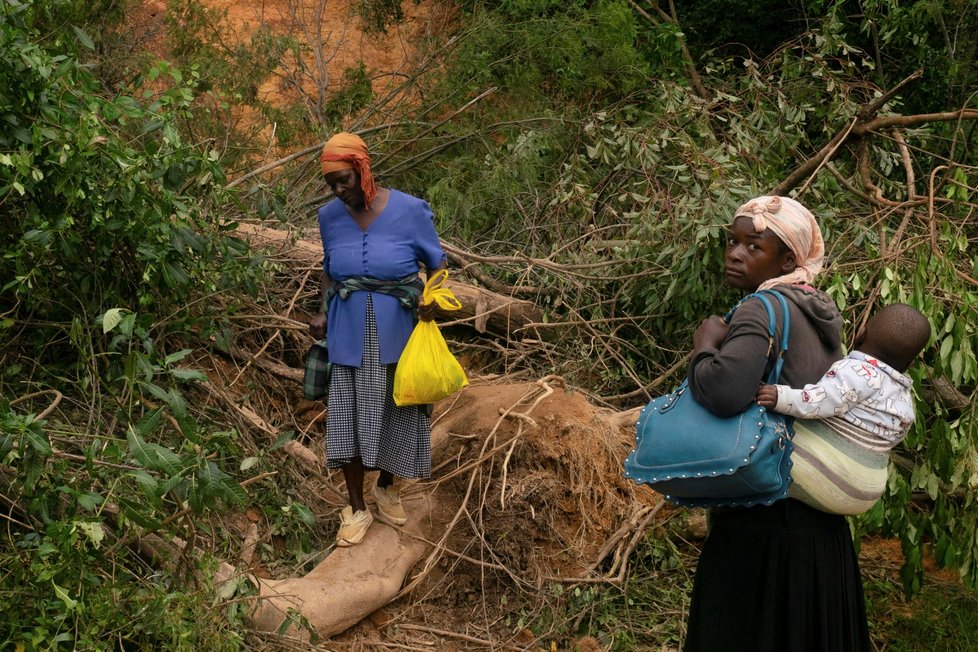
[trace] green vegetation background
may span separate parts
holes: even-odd
[[[208,515],[232,505],[263,509],[298,560],[312,553],[318,532],[310,509],[281,485],[265,483],[250,497],[242,485],[275,462],[218,414],[197,409],[185,395],[207,378],[189,364],[196,350],[227,351],[236,336],[234,316],[266,300],[279,269],[234,234],[238,219],[262,217],[306,227],[323,194],[313,155],[243,180],[267,145],[257,137],[274,122],[276,145],[286,152],[317,144],[338,128],[364,131],[384,182],[429,199],[446,241],[487,261],[469,271],[541,305],[557,334],[551,346],[524,357],[521,369],[560,372],[613,407],[638,405],[652,381],[674,382],[694,324],[734,300],[719,278],[724,223],[742,200],[772,189],[852,123],[862,108],[921,68],[924,74],[891,97],[878,114],[910,116],[976,108],[978,8],[970,1],[717,0],[655,4],[620,0],[465,0],[455,5],[454,29],[419,40],[413,70],[389,93],[369,60],[352,67],[327,87],[323,70],[306,66],[309,41],[259,28],[232,44],[221,14],[185,0],[168,1],[161,61],[126,26],[124,2],[4,1],[0,8],[0,454],[4,529],[0,537],[0,645],[22,649],[236,649],[253,644],[242,619],[244,587],[208,587],[212,559],[187,555],[173,573],[150,567],[129,545],[147,532],[193,541],[197,533],[230,548],[223,532],[208,529]],[[900,537],[905,557],[899,592],[886,572],[869,578],[875,638],[890,649],[931,649],[928,637],[949,635],[974,650],[974,594],[929,602],[922,582],[924,551],[978,589],[978,456],[975,411],[976,357],[976,145],[973,118],[894,123],[845,142],[831,161],[792,188],[822,221],[832,263],[822,284],[845,312],[849,337],[875,305],[904,300],[924,311],[935,329],[932,345],[913,372],[920,418],[898,454],[884,501],[852,525],[857,533]],[[624,588],[576,588],[512,624],[569,637],[589,633],[618,650],[680,641],[683,598],[691,560],[668,531],[658,531],[640,548],[637,569]],[[403,19],[401,7],[386,0],[364,0],[352,19],[381,34]],[[297,101],[286,107],[265,102],[258,88],[272,74],[291,84]],[[913,619],[893,614],[905,595],[920,595]],[[68,423],[44,417],[52,400],[73,417]],[[513,370],[489,356],[485,367]],[[256,120],[236,119],[245,104]]]

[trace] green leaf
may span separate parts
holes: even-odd
[[[25,455],[22,467],[24,471],[22,481],[24,489],[28,492],[32,492],[37,482],[45,470],[44,457],[33,451],[29,451],[29,453]]]
[[[156,398],[169,404],[172,399],[171,393],[167,390],[153,383],[145,381],[140,381],[139,386],[147,391]]]
[[[191,349],[184,349],[168,355],[164,360],[164,364],[168,366],[185,358],[194,350]]]
[[[100,494],[92,492],[78,494],[76,499],[79,505],[86,511],[93,512],[100,506],[105,499]]]
[[[169,398],[168,403],[176,418],[180,421],[184,420],[186,418],[188,408],[186,400],[181,393],[174,389],[168,392]]]
[[[147,491],[155,494],[159,486],[159,484],[157,480],[146,472],[142,470],[132,470],[128,475],[137,481]]]
[[[136,313],[128,312],[121,321],[118,327],[121,333],[128,337],[132,335],[136,319]]]
[[[191,381],[196,382],[204,382],[208,380],[207,375],[201,371],[189,369],[174,369],[169,372],[174,379],[187,382]]]
[[[252,456],[244,459],[241,463],[239,468],[242,472],[246,471],[254,466],[260,461],[260,458]]]
[[[171,476],[179,475],[182,461],[180,457],[170,449],[147,442],[134,431],[130,429],[127,435],[130,453],[142,465],[152,470],[162,471]]]
[[[288,441],[292,440],[295,435],[294,431],[290,430],[287,430],[282,432],[282,433],[270,447],[268,450],[272,451],[285,445]]]
[[[103,333],[107,334],[111,331],[122,321],[123,313],[123,309],[119,308],[112,308],[104,313],[102,321],[103,329]]]
[[[247,500],[248,496],[246,490],[237,482],[229,476],[225,475],[222,480],[222,485],[225,491],[225,500],[238,504],[243,503]]]
[[[54,582],[52,580],[52,584],[56,597],[64,603],[67,610],[71,611],[77,608],[78,602],[71,598],[66,590]]]
[[[129,520],[139,526],[149,530],[157,530],[161,525],[161,521],[152,517],[151,513],[144,504],[136,503],[126,498],[120,497],[118,501],[121,513]]]
[[[954,345],[953,338],[951,337],[947,337],[941,342],[940,353],[940,358],[942,362],[946,363]]]
[[[303,504],[298,502],[293,502],[292,507],[302,522],[309,527],[315,526],[316,522],[315,517],[311,510]]]
[[[160,486],[159,491],[159,495],[165,495],[172,491],[182,499],[186,494],[186,490],[187,482],[182,473],[166,479]]]
[[[957,349],[951,354],[950,364],[952,376],[952,380],[956,383],[961,381],[964,362],[964,358],[961,350]]]
[[[43,457],[49,457],[52,453],[52,449],[45,434],[35,427],[34,423],[24,430],[24,436],[28,443]]]
[[[212,492],[216,487],[220,485],[224,474],[214,462],[208,460],[203,462],[198,470],[197,477],[199,481],[201,489],[205,492]]]
[[[16,436],[14,432],[8,431],[0,430],[0,463],[4,460],[9,452],[13,449],[13,445],[16,440]]]
[[[163,408],[157,408],[148,414],[134,426],[131,426],[140,437],[144,438],[150,435],[158,428],[162,421],[163,417]]]
[[[95,45],[90,36],[81,28],[72,24],[72,28],[82,45],[86,48],[90,50],[95,50]]]

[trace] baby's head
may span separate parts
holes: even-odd
[[[928,320],[918,311],[907,304],[890,304],[877,311],[868,321],[853,343],[853,347],[884,362],[900,372],[905,371],[926,345],[930,337],[931,329]]]

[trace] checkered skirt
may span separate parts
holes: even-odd
[[[380,364],[378,337],[372,300],[368,297],[363,359],[360,368],[333,364],[329,382],[326,447],[328,469],[341,467],[355,457],[360,457],[365,467],[385,470],[402,478],[427,478],[431,473],[430,421],[422,406],[396,407],[392,395],[396,364]]]

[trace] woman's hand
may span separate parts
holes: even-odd
[[[728,324],[720,317],[714,315],[702,321],[694,333],[693,338],[693,348],[695,352],[708,348],[719,349],[721,345],[726,338],[729,328]]]
[[[309,332],[317,341],[325,338],[327,329],[327,316],[325,312],[319,312],[309,324]]]
[[[778,394],[777,387],[774,385],[762,384],[757,392],[756,401],[758,405],[768,408],[775,408],[777,404]]]
[[[435,317],[437,306],[436,302],[432,301],[431,303],[419,303],[417,311],[419,319],[422,321],[432,321]]]

